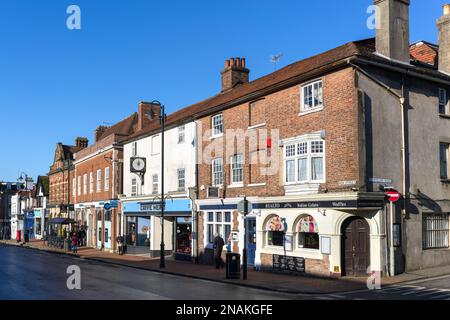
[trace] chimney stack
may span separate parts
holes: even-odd
[[[246,62],[245,58],[231,58],[225,61],[225,68],[221,71],[222,79],[222,93],[229,91],[239,84],[248,83],[249,81],[249,76],[250,70],[246,68]]]
[[[410,64],[410,50],[409,12],[410,0],[375,0],[375,4],[378,8],[379,15],[377,17],[381,21],[377,21],[376,42],[376,52],[391,59],[400,61]]]
[[[450,75],[450,4],[443,5],[443,16],[440,17],[437,22],[439,43],[438,66],[439,71],[444,72]]]
[[[136,132],[146,128],[153,120],[159,121],[160,113],[160,106],[156,104],[145,102],[140,102],[138,106],[138,120]]]
[[[95,131],[95,142],[98,142],[101,138],[103,134],[109,127],[107,126],[98,126]]]
[[[75,141],[76,146],[82,148],[83,148],[83,149],[88,147],[88,139],[83,137],[77,137]]]

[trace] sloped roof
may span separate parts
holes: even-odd
[[[107,137],[111,135],[112,134],[127,136],[133,133],[134,132],[138,116],[137,113],[135,113],[123,120],[108,128],[102,133],[98,136],[98,141]]]
[[[387,65],[399,64],[399,63],[377,54],[375,40],[371,38],[348,43],[325,52],[294,63],[272,73],[250,82],[239,85],[235,87],[230,91],[218,94],[195,104],[181,109],[169,115],[166,122],[167,126],[190,121],[196,118],[222,110],[255,98],[258,94],[262,94],[268,90],[272,90],[277,91],[285,83],[289,83],[289,81],[316,71],[329,66],[337,65],[338,62],[354,57],[366,58],[370,60],[380,62]],[[438,71],[435,65],[414,62],[411,66],[400,64],[401,67],[413,69],[417,72],[423,74],[444,79],[450,82],[450,77]],[[154,121],[149,126],[142,130],[133,134],[128,138],[123,141],[125,142],[133,141],[138,138],[156,133],[160,131],[160,125],[158,121]]]

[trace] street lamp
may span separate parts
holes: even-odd
[[[23,239],[22,243],[24,244],[26,243],[25,241],[26,223],[26,207],[24,211],[23,209],[23,215],[22,238]],[[26,173],[22,172],[20,175],[19,179],[18,177],[18,182],[26,181],[25,182],[25,191],[29,190],[28,189],[27,186],[28,176]],[[22,198],[19,195],[19,200],[20,202]]]
[[[164,141],[165,123],[166,119],[165,108],[159,101],[155,100],[150,103],[153,105],[158,105],[160,108],[160,113],[161,135],[161,206],[161,233],[160,256],[160,268],[165,268],[165,254],[164,231],[164,215],[165,207],[164,184]]]

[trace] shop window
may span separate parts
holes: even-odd
[[[317,224],[314,218],[308,215],[300,219],[298,226],[298,248],[315,249],[319,250],[319,232]]]
[[[286,228],[285,226],[285,222],[278,216],[274,216],[268,221],[267,226],[267,244],[270,246],[278,246],[283,247],[284,245],[284,237]]]

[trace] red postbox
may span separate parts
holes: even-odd
[[[21,230],[17,230],[16,234],[16,238],[17,242],[20,242],[21,240]]]

